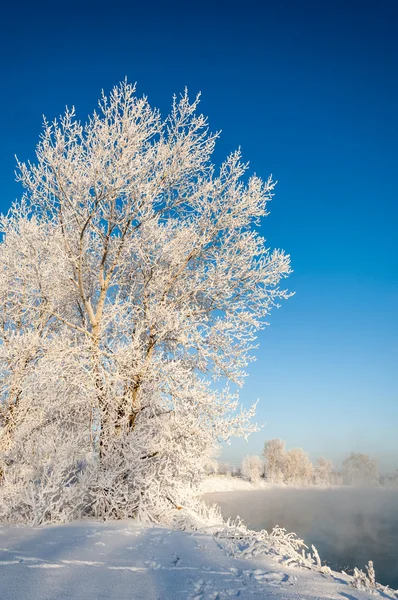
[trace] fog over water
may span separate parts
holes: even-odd
[[[321,559],[334,569],[350,571],[355,566],[363,569],[368,560],[374,560],[377,581],[398,590],[398,490],[389,490],[381,488],[366,489],[362,488],[300,489],[288,488],[272,488],[268,490],[227,492],[206,494],[204,499],[209,503],[216,502],[221,508],[223,516],[235,518],[239,515],[248,527],[257,530],[265,528],[269,531],[276,525],[284,527],[290,532],[294,532],[310,546],[314,544],[318,549]]]

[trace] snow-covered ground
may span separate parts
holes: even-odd
[[[229,491],[236,491],[265,489],[270,486],[263,479],[254,484],[239,477],[235,477],[222,475],[213,475],[215,476],[210,476],[203,481],[200,488],[200,493],[211,493]]]
[[[201,483],[200,490],[200,494],[233,491],[260,490],[275,488],[303,489],[304,488],[308,489],[312,488],[316,490],[325,489],[335,489],[343,486],[338,485],[325,485],[305,484],[299,485],[280,483],[268,483],[263,479],[261,479],[255,483],[252,483],[240,477],[224,475],[213,475],[208,477]]]
[[[370,598],[369,594],[357,590],[347,585],[349,578],[342,574],[323,575],[319,572],[282,565],[276,557],[266,556],[245,559],[228,556],[210,533],[176,531],[165,528],[139,525],[133,522],[106,522],[83,521],[66,525],[36,527],[0,525],[0,600],[224,600],[238,597],[242,600],[272,598],[291,600],[324,599],[349,600]]]

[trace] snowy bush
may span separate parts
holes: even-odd
[[[350,582],[351,587],[377,596],[382,595],[386,597],[395,599],[398,598],[398,590],[394,590],[377,582],[373,562],[369,561],[365,568],[366,568],[366,573],[360,569],[354,568],[353,576]]]
[[[355,588],[364,591],[375,592],[377,583],[376,585],[375,573],[372,560],[371,562],[370,560],[366,566],[366,574],[361,570],[355,567],[351,584]]]
[[[243,478],[250,482],[255,483],[259,481],[261,477],[263,470],[263,464],[258,456],[254,455],[255,456],[247,456],[243,459],[241,469],[241,473]]]
[[[292,565],[303,566],[309,568],[315,568],[320,562],[319,556],[316,551],[316,557],[311,554],[311,552],[307,552],[308,548],[302,539],[298,538],[295,533],[287,533],[285,529],[277,526],[269,533],[265,530],[257,531],[249,530],[240,520],[228,523],[226,527],[219,528],[214,537],[218,544],[232,556],[239,558],[252,558],[263,554],[274,555],[287,565]]]
[[[84,126],[75,117],[73,108],[52,123],[45,122],[35,164],[18,163],[20,180],[25,188],[24,198],[0,219],[0,470],[0,518],[37,523],[63,521],[89,514],[99,518],[136,516],[148,520],[166,520],[193,501],[192,494],[221,441],[235,435],[244,437],[257,428],[252,422],[255,409],[241,410],[234,389],[243,383],[255,336],[278,301],[289,296],[278,283],[290,273],[289,257],[279,250],[270,252],[256,228],[266,211],[275,184],[250,176],[238,150],[230,155],[217,171],[210,161],[218,135],[209,133],[206,117],[197,112],[199,98],[191,102],[186,93],[173,101],[171,113],[165,120],[127,83],[120,84],[108,98],[103,96],[96,111]],[[221,379],[229,382],[230,388],[212,384]]]

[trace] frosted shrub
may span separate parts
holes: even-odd
[[[284,564],[301,566],[312,568],[317,565],[320,561],[318,553],[316,553],[316,558],[309,552],[307,552],[308,548],[302,539],[298,538],[295,533],[287,533],[285,529],[277,526],[269,533],[265,530],[257,532],[248,529],[240,520],[235,523],[229,523],[228,526],[218,530],[214,535],[214,537],[219,545],[223,547],[230,555],[240,558],[252,558],[264,554],[277,556]]]
[[[357,568],[354,569],[353,577],[351,582],[351,586],[357,589],[373,593],[375,592],[378,586],[376,582],[374,569],[372,560],[371,562],[370,560],[366,566],[366,573],[361,570]]]

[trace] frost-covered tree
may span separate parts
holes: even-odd
[[[314,482],[317,485],[330,485],[332,482],[332,462],[323,457],[320,457],[315,464],[313,472]]]
[[[218,466],[217,473],[220,475],[230,476],[232,474],[232,470],[231,466],[227,463],[220,462],[222,463],[218,463]]]
[[[219,443],[233,435],[246,436],[256,428],[252,423],[254,408],[238,411],[238,396],[231,388],[213,384],[222,378],[235,388],[243,383],[246,365],[251,359],[256,333],[264,324],[272,307],[289,294],[278,285],[290,272],[289,257],[279,250],[270,251],[256,229],[267,210],[274,183],[248,174],[239,151],[232,153],[217,171],[211,160],[218,134],[210,134],[206,118],[197,112],[199,97],[191,102],[186,93],[173,101],[171,112],[165,119],[126,81],[100,100],[98,109],[84,125],[76,119],[74,108],[52,123],[45,122],[35,164],[18,163],[19,179],[26,189],[23,197],[1,221],[0,268],[0,518],[40,521],[65,520],[86,514],[104,517],[137,516],[157,521],[189,499],[189,489],[196,485]]]
[[[331,483],[331,485],[340,486],[344,485],[343,484],[343,479],[342,475],[339,471],[335,470],[332,470],[330,479]]]
[[[265,475],[268,481],[274,483],[279,483],[283,482],[284,476],[285,443],[281,440],[276,438],[265,442],[263,453],[265,461]]]
[[[255,483],[259,481],[261,477],[263,470],[263,464],[261,460],[257,455],[244,457],[241,467],[241,471],[242,477],[248,481]]]
[[[384,475],[380,477],[380,484],[384,487],[391,488],[393,489],[398,487],[398,470],[394,473],[389,475]]]
[[[366,454],[356,453],[352,453],[343,461],[342,470],[342,475],[344,483],[348,485],[376,485],[378,482],[378,470],[376,461]]]
[[[303,484],[310,483],[313,475],[313,466],[306,452],[300,448],[294,448],[285,453],[283,470],[284,476],[284,480],[286,483],[297,484]]]

